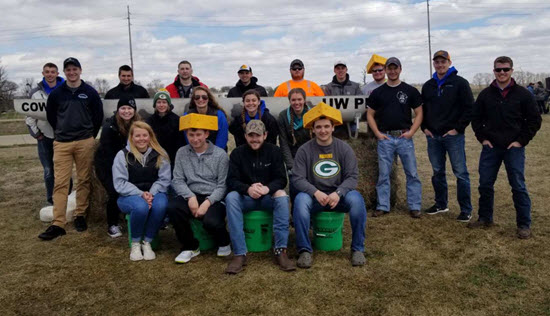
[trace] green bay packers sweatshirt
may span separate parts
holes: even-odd
[[[315,139],[310,140],[299,148],[294,160],[294,165],[291,178],[296,189],[300,192],[304,192],[312,196],[318,190],[328,194],[336,191],[341,197],[346,195],[351,190],[356,189],[358,182],[358,167],[356,158],[352,148],[345,142],[334,137],[332,144],[325,146],[320,146]]]

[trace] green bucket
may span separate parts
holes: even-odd
[[[130,215],[131,214],[126,214],[125,219],[126,217],[127,225],[128,237],[129,243],[129,247],[131,247],[132,240],[131,235]],[[160,244],[160,238],[158,232],[157,234],[153,240],[152,239],[151,246],[153,250],[157,249]]]
[[[261,252],[270,250],[272,246],[273,234],[273,214],[269,211],[251,211],[244,214],[244,229],[246,246],[249,252]]]
[[[345,213],[339,212],[318,212],[313,219],[313,245],[314,249],[324,251],[336,251],[341,249],[343,245],[342,231]]]
[[[204,229],[203,224],[200,220],[196,219],[192,219],[190,223],[194,236],[199,242],[199,247],[200,251],[206,251],[215,248],[216,244],[214,238],[213,240],[213,236]]]

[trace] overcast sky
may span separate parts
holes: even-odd
[[[400,58],[403,65],[402,79],[410,83],[421,83],[429,79],[429,69],[426,1],[381,1],[349,0],[344,2],[320,0],[310,1],[249,1],[245,0],[159,1],[66,1],[38,1],[0,0],[3,16],[0,20],[0,62],[7,70],[9,79],[18,83],[29,76],[41,80],[41,66],[52,61],[62,68],[62,60],[69,56],[77,57],[83,65],[83,80],[107,79],[113,86],[118,83],[117,70],[121,64],[130,64],[126,4],[130,5],[135,76],[143,85],[158,78],[166,85],[173,81],[179,60],[189,60],[193,64],[194,74],[209,86],[234,85],[238,78],[236,73],[241,64],[250,64],[261,85],[274,87],[289,78],[289,62],[298,57],[305,63],[306,78],[324,84],[332,80],[334,61],[346,60],[352,81],[362,81],[362,71],[373,53]],[[442,49],[448,50],[460,75],[471,81],[476,72],[491,72],[494,58],[504,54],[513,58],[515,71],[550,72],[550,0],[436,0],[430,2],[432,52]]]

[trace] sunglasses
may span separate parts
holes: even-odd
[[[373,69],[372,72],[375,73],[381,72],[385,70],[383,69]]]
[[[505,72],[509,72],[512,68],[507,67],[505,68],[496,68],[495,67],[494,72],[498,73],[503,71]]]
[[[195,95],[194,98],[194,100],[200,100],[202,98],[204,100],[208,100],[208,96],[206,95]]]
[[[298,67],[294,68],[291,68],[291,70],[296,71],[300,71],[304,68]]]

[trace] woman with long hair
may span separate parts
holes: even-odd
[[[180,116],[173,112],[173,106],[171,102],[170,94],[166,91],[161,90],[155,94],[153,100],[154,114],[146,119],[146,123],[150,125],[154,132],[161,146],[168,154],[172,167],[178,149],[186,144],[185,138],[182,132],[179,131],[179,122]]]
[[[251,120],[255,119],[263,122],[266,128],[267,134],[266,142],[276,145],[277,137],[279,130],[276,119],[272,116],[266,106],[264,101],[260,99],[260,95],[255,89],[250,89],[245,92],[242,97],[243,103],[243,108],[241,114],[233,118],[233,120],[229,127],[229,132],[234,136],[236,145],[237,147],[247,143],[244,135],[245,133],[246,124]]]
[[[306,94],[304,90],[300,88],[294,88],[289,91],[288,97],[290,104],[289,108],[281,112],[278,119],[279,133],[279,144],[283,153],[284,160],[288,171],[292,170],[294,158],[299,147],[312,138],[311,130],[305,129],[303,125],[303,116],[309,109],[306,104]]]
[[[217,146],[227,151],[228,133],[228,128],[227,115],[223,109],[219,105],[217,101],[209,89],[201,86],[194,87],[194,88],[192,93],[188,112],[183,115],[190,113],[194,113],[217,116],[218,120],[218,131],[210,131],[208,140]]]
[[[164,219],[168,202],[166,193],[171,179],[170,162],[167,154],[158,142],[152,128],[146,123],[137,121],[130,127],[128,145],[117,153],[112,167],[114,188],[120,195],[117,202],[119,207],[123,213],[130,214],[131,242],[130,260],[135,261],[144,260],[152,260],[156,258],[150,244],[156,235]],[[140,242],[143,236],[143,244]]]
[[[119,218],[119,209],[117,203],[119,195],[113,187],[112,167],[116,154],[126,146],[130,127],[135,121],[140,121],[141,117],[137,112],[136,103],[133,97],[129,96],[122,96],[118,101],[116,113],[106,121],[102,128],[99,145],[96,151],[94,160],[95,172],[106,191],[108,196],[106,207],[108,230],[108,235],[113,238],[122,236],[121,228],[118,224]]]

